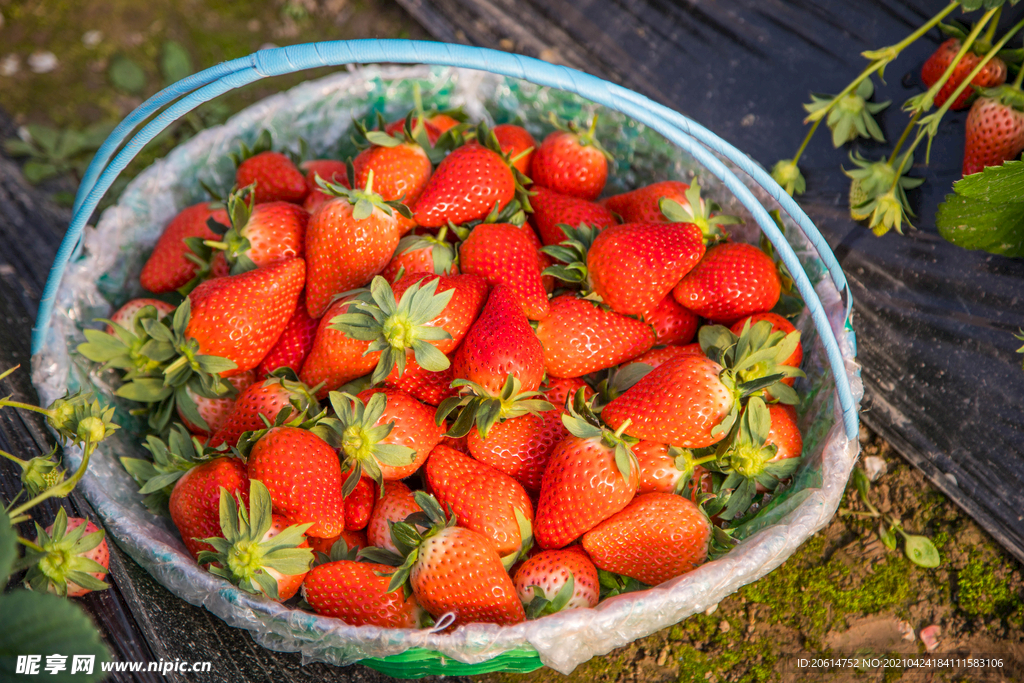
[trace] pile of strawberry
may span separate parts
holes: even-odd
[[[88,329],[79,353],[122,374],[119,394],[148,420],[150,459],[122,459],[152,509],[167,509],[196,562],[247,590],[284,602],[302,589],[302,607],[352,623],[407,628],[480,622],[510,624],[668,581],[730,547],[730,531],[785,485],[802,453],[793,386],[802,358],[798,331],[775,311],[785,281],[771,255],[754,245],[730,240],[724,228],[737,221],[701,198],[698,186],[669,180],[602,199],[610,159],[590,127],[561,126],[539,143],[520,125],[469,126],[457,114],[417,111],[402,120],[357,130],[367,145],[350,163],[323,159],[299,163],[268,149],[269,138],[239,154],[235,189],[226,201],[186,207],[166,228],[141,274],[142,287],[164,298],[132,300],[111,317],[106,332]]]

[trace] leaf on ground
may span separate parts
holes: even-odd
[[[0,596],[0,614],[4,615],[4,628],[0,630],[0,680],[10,681],[23,679],[21,675],[14,673],[18,655],[42,655],[40,666],[40,677],[48,681],[62,681],[82,683],[101,680],[108,674],[102,670],[101,663],[109,660],[109,653],[101,641],[98,630],[83,610],[70,600],[50,594],[19,589]],[[72,674],[75,655],[95,658],[92,675],[79,671]],[[64,670],[52,673],[45,670],[48,655],[55,654],[67,657]]]
[[[17,557],[16,534],[10,524],[9,518],[5,510],[0,506],[0,591],[5,586],[13,565]]]
[[[169,84],[182,80],[194,72],[193,64],[190,56],[186,49],[179,43],[175,41],[166,41],[162,47],[160,66],[165,82]]]
[[[108,77],[112,85],[121,90],[131,94],[136,94],[142,91],[146,85],[146,75],[142,68],[129,58],[122,55],[113,59],[108,70]]]
[[[1024,161],[1013,160],[966,177],[953,185],[954,194],[948,195],[936,212],[936,224],[941,235],[950,242],[967,249],[981,250],[1013,257],[1024,256]]]

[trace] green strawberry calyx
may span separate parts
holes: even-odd
[[[560,244],[541,247],[543,252],[554,259],[556,263],[544,269],[541,275],[547,275],[562,280],[579,289],[580,297],[591,301],[602,302],[602,297],[594,291],[587,264],[589,250],[600,233],[600,228],[580,222],[575,228],[565,224],[558,224],[566,237]]]
[[[220,235],[220,240],[203,240],[202,244],[208,248],[200,253],[193,252],[191,260],[199,266],[201,272],[208,272],[212,270],[212,260],[217,253],[223,252],[230,268],[230,274],[235,275],[257,269],[256,265],[248,255],[252,244],[246,235],[246,230],[255,206],[255,183],[246,187],[235,190],[228,197],[226,205],[230,226],[225,226],[210,218],[206,223],[214,233]]]
[[[783,365],[796,349],[800,338],[798,330],[788,334],[773,331],[770,321],[759,321],[752,326],[748,320],[740,334],[736,335],[723,325],[705,326],[699,332],[699,343],[706,356],[723,367],[719,380],[733,395],[733,404],[729,414],[711,430],[712,436],[728,433],[733,429],[741,410],[753,395],[762,396],[767,392],[779,402],[792,405],[798,401],[796,392],[781,381],[786,378],[805,376],[799,368]]]
[[[670,221],[676,223],[693,223],[701,230],[705,244],[710,245],[725,240],[729,237],[722,226],[739,224],[743,222],[739,217],[721,213],[722,207],[715,202],[701,198],[701,185],[695,180],[685,193],[687,206],[673,199],[663,196],[659,201],[659,207],[663,215]]]
[[[848,171],[843,169],[844,174],[851,178],[850,203],[851,216],[856,220],[863,220],[871,218],[879,204],[880,199],[892,193],[900,203],[902,213],[913,216],[905,191],[916,188],[924,182],[924,178],[913,178],[903,175],[897,180],[896,169],[889,160],[884,157],[877,161],[870,161],[855,151],[849,156],[856,168]],[[898,224],[876,224],[873,220],[872,229],[879,235],[884,234],[891,227],[896,227],[899,232]],[[913,163],[912,155],[902,167],[909,169]]]
[[[567,405],[567,410],[561,417],[563,424],[572,435],[581,439],[600,439],[605,446],[613,449],[616,466],[624,480],[628,482],[633,472],[639,471],[639,464],[631,448],[640,440],[624,433],[633,420],[627,418],[614,432],[603,425],[593,408],[596,397],[589,404],[585,397],[585,389],[581,387],[574,396],[572,405]]]
[[[775,163],[770,174],[773,179],[791,196],[799,195],[805,193],[806,189],[806,181],[801,172],[795,159],[783,159]]]
[[[29,496],[33,498],[64,481],[67,473],[60,467],[60,463],[52,459],[56,454],[58,447],[55,443],[53,450],[49,454],[32,458],[26,461],[21,459],[6,451],[0,450],[0,456],[7,458],[20,467],[22,471],[20,479]]]
[[[214,448],[206,446],[198,437],[191,435],[182,423],[174,423],[169,430],[166,441],[153,434],[147,435],[143,447],[150,452],[152,459],[121,457],[121,463],[140,486],[139,493],[146,496],[143,501],[148,509],[158,514],[167,514],[170,495],[177,481],[189,470],[199,464],[220,456],[231,455],[227,444]]]
[[[341,490],[345,498],[352,493],[363,472],[383,488],[383,482],[380,464],[396,467],[412,464],[417,451],[409,447],[396,444],[382,443],[395,428],[395,420],[378,425],[387,407],[387,396],[383,393],[374,393],[365,403],[354,395],[333,391],[328,396],[336,417],[323,419],[319,425],[326,430],[326,440],[331,446],[340,450],[342,457],[342,470],[352,469]]]
[[[102,590],[108,588],[108,584],[91,575],[97,573],[105,574],[108,570],[102,564],[83,556],[101,544],[106,533],[101,529],[85,535],[87,524],[83,523],[69,532],[67,515],[64,509],[59,508],[50,533],[35,523],[37,536],[35,546],[26,553],[25,562],[30,560],[34,563],[25,576],[25,583],[33,590],[40,592],[52,592],[66,597],[70,583],[89,590]]]
[[[357,221],[365,220],[371,217],[375,210],[380,210],[388,216],[393,216],[395,212],[408,219],[412,219],[411,210],[400,200],[385,201],[381,195],[373,191],[373,170],[368,171],[366,187],[362,189],[348,188],[340,184],[333,183],[317,175],[316,181],[321,190],[330,197],[342,197],[352,205],[352,218]]]
[[[221,486],[219,510],[222,536],[203,539],[196,539],[213,546],[214,551],[202,550],[197,559],[200,565],[208,564],[211,573],[226,579],[246,591],[255,594],[263,593],[273,600],[279,600],[277,581],[267,570],[273,570],[284,576],[303,574],[310,569],[313,559],[313,551],[309,548],[298,547],[304,540],[304,533],[312,524],[291,525],[270,539],[262,540],[272,527],[272,504],[269,491],[260,480],[250,480],[249,507],[243,506],[240,494],[237,503],[227,490]]]
[[[149,426],[158,433],[166,431],[175,408],[190,422],[203,429],[209,428],[188,391],[205,398],[221,398],[235,396],[236,390],[220,373],[237,368],[234,362],[218,356],[200,354],[198,342],[186,335],[191,313],[191,300],[187,298],[175,311],[171,319],[140,315],[132,332],[112,322],[113,334],[92,330],[86,330],[87,342],[79,345],[78,351],[88,359],[105,364],[104,369],[111,367],[128,371],[122,376],[123,384],[114,392],[117,396],[148,405]]]
[[[533,598],[525,606],[526,614],[528,619],[534,619],[562,611],[572,598],[575,590],[575,577],[571,571],[567,571],[568,575],[563,585],[552,597],[548,598],[543,588],[538,585],[530,585],[526,588],[532,591]]]
[[[399,377],[404,373],[408,351],[412,351],[416,361],[422,368],[434,372],[443,371],[451,365],[449,359],[430,342],[451,339],[451,335],[441,327],[429,324],[441,315],[455,294],[454,288],[437,294],[440,279],[434,277],[424,284],[422,280],[409,287],[402,295],[401,299],[396,301],[391,285],[382,276],[376,276],[371,283],[369,300],[354,300],[347,312],[331,319],[330,328],[344,332],[351,339],[372,342],[365,353],[381,352],[380,359],[371,376],[372,383],[382,382],[396,368]]]
[[[455,410],[460,411],[446,434],[457,439],[468,434],[476,424],[480,438],[486,439],[489,430],[495,423],[529,414],[536,414],[553,409],[553,405],[542,398],[542,392],[537,391],[523,392],[520,379],[509,373],[499,395],[492,395],[487,389],[476,383],[465,379],[457,379],[452,382],[452,387],[461,389],[461,395],[448,398],[441,402],[435,415],[435,422],[440,426]]]
[[[838,96],[811,94],[812,102],[803,106],[810,115],[823,111],[828,111],[826,123],[832,131],[834,147],[838,147],[859,137],[870,138],[883,143],[885,138],[873,115],[879,113],[890,105],[891,101],[877,103],[867,102],[874,95],[874,86],[871,78],[864,78],[854,89]],[[805,123],[811,121],[809,116]]]
[[[256,140],[251,148],[243,141],[239,141],[239,150],[228,154],[237,168],[244,161],[263,152],[272,151],[273,147],[271,133],[266,129],[262,129],[258,135]]]
[[[394,258],[419,250],[430,249],[433,269],[434,274],[450,274],[457,259],[456,250],[453,244],[446,239],[449,226],[442,226],[436,235],[432,234],[411,234],[403,236],[400,240],[394,253]]]

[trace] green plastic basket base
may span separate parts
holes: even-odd
[[[508,651],[482,663],[467,664],[445,656],[435,651],[422,648],[414,648],[402,653],[384,658],[372,658],[361,660],[361,664],[396,678],[421,678],[428,675],[457,676],[473,675],[498,672],[526,673],[540,669],[543,665],[536,651],[524,649]]]

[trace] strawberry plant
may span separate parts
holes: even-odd
[[[798,165],[802,153],[823,120],[832,132],[833,145],[837,148],[860,137],[886,142],[884,133],[873,117],[890,103],[870,101],[874,93],[873,77],[884,79],[884,70],[911,44],[936,27],[950,36],[925,63],[920,74],[927,91],[909,98],[902,106],[910,120],[887,155],[879,159],[866,159],[852,151],[853,170],[843,170],[850,179],[849,208],[852,219],[863,222],[879,237],[892,230],[900,232],[914,215],[906,193],[925,181],[907,175],[923,145],[925,163],[946,111],[971,107],[966,124],[966,144],[963,171],[965,178],[1018,157],[1024,147],[1024,95],[1020,89],[1024,71],[1021,51],[1006,48],[1024,27],[1024,20],[1016,22],[997,38],[997,27],[1005,0],[954,0],[899,43],[863,53],[869,65],[837,95],[812,95],[812,102],[805,105],[811,127],[793,158],[778,161],[771,174],[790,195],[802,194],[807,187]],[[1012,214],[985,210],[974,198],[978,184],[957,182],[935,217],[941,234],[955,245],[1014,256],[1020,255],[1024,247]],[[1010,170],[978,181],[1000,198],[1009,196],[1020,182]],[[958,8],[965,13],[984,11],[971,27],[946,19]],[[1008,72],[1017,71],[1012,83],[1006,84]]]
[[[28,590],[15,588],[0,594],[0,610],[4,615],[4,628],[0,635],[0,679],[14,680],[17,655],[59,653],[68,657],[91,656],[95,665],[89,673],[79,672],[73,680],[96,681],[105,676],[98,664],[110,659],[95,627],[83,611],[65,599],[109,587],[103,580],[110,562],[105,532],[86,519],[69,517],[61,507],[52,523],[44,529],[33,517],[32,510],[47,499],[67,497],[83,477],[97,445],[118,427],[111,422],[114,408],[104,408],[88,394],[76,393],[57,400],[46,409],[12,400],[10,396],[0,399],[0,408],[8,407],[41,413],[65,445],[80,446],[83,459],[70,477],[56,458],[58,446],[49,454],[25,460],[2,450],[0,454],[21,468],[22,489],[11,501],[0,500],[0,586],[7,586],[13,578],[24,572],[21,580]],[[29,521],[35,522],[35,538],[19,536],[18,526]],[[0,373],[0,381],[15,371],[16,367]]]

